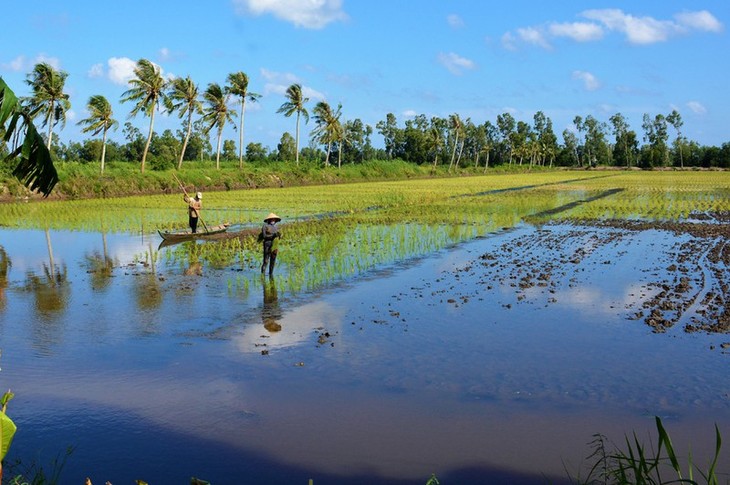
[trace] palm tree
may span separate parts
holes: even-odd
[[[167,83],[162,76],[160,67],[145,59],[140,59],[137,64],[134,70],[135,77],[129,81],[131,88],[125,92],[122,96],[121,102],[132,101],[136,103],[129,116],[133,117],[142,110],[145,115],[150,117],[149,133],[143,154],[141,164],[141,172],[144,173],[146,157],[149,149],[154,127],[154,115],[160,102],[165,102],[167,97],[165,90]]]
[[[246,101],[256,102],[261,96],[260,94],[249,92],[248,89],[249,80],[247,75],[243,72],[229,73],[228,80],[229,85],[226,88],[227,92],[235,96],[239,96],[241,107],[240,115],[239,138],[239,168],[243,167],[244,133],[244,123],[245,105]]]
[[[35,127],[28,113],[24,111],[17,97],[0,76],[0,148],[3,143],[7,144],[8,152],[2,161],[19,161],[11,173],[16,177],[27,187],[32,190],[38,190],[47,197],[58,181],[58,174],[52,162],[49,151]]]
[[[448,171],[451,172],[451,170],[456,158],[456,153],[458,145],[459,140],[459,136],[462,130],[462,122],[458,114],[454,114],[449,117],[449,120],[454,138],[454,143],[450,162]]]
[[[228,107],[229,94],[216,83],[210,83],[203,94],[203,100],[207,105],[204,109],[203,120],[206,125],[205,130],[208,134],[213,127],[217,128],[216,170],[220,168],[220,158],[222,134],[226,121],[234,122],[232,117],[236,115],[236,112]]]
[[[107,133],[110,128],[115,129],[118,125],[118,121],[112,118],[113,114],[112,108],[108,100],[103,95],[94,95],[89,98],[87,105],[89,113],[89,117],[81,120],[76,124],[85,126],[81,131],[85,133],[92,132],[93,136],[102,133],[101,173],[104,173]]]
[[[166,108],[171,112],[177,111],[180,118],[187,116],[187,126],[186,133],[177,166],[177,170],[181,169],[183,159],[192,131],[194,114],[202,114],[202,104],[199,99],[199,89],[189,76],[185,78],[176,78],[171,81],[166,103]]]
[[[303,96],[301,84],[293,84],[286,90],[286,96],[288,100],[277,110],[277,113],[283,113],[286,117],[290,117],[293,113],[297,113],[296,130],[296,164],[299,165],[299,130],[300,116],[304,117],[306,123],[309,121],[309,114],[304,105],[310,99]]]
[[[440,151],[443,146],[443,137],[440,129],[435,126],[431,126],[427,133],[427,144],[434,156],[433,166],[433,170],[435,170],[438,162],[438,156]]]
[[[32,72],[27,76],[26,83],[31,87],[32,95],[25,99],[31,117],[35,118],[39,116],[43,116],[43,127],[48,126],[47,139],[47,147],[50,151],[53,128],[60,121],[62,128],[66,124],[66,111],[71,108],[68,94],[64,93],[64,85],[68,74],[62,71],[57,71],[50,65],[46,63],[38,63],[34,67]]]
[[[327,153],[325,161],[325,166],[329,165],[329,158],[331,151],[332,144],[336,142],[340,141],[342,130],[340,122],[342,104],[338,105],[338,110],[333,111],[330,105],[324,101],[320,101],[313,110],[315,120],[317,127],[313,130],[312,135],[315,139],[324,144],[327,144]]]

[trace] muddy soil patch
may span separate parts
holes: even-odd
[[[636,272],[637,289],[624,300],[605,303],[628,321],[642,321],[657,333],[663,333],[674,327],[688,333],[699,332],[718,334],[730,334],[730,291],[728,287],[730,256],[730,227],[727,214],[706,214],[689,222],[606,221],[547,224],[528,234],[510,239],[491,251],[429,284],[432,295],[441,297],[441,302],[454,305],[465,304],[474,299],[485,300],[485,292],[498,295],[503,307],[508,309],[517,304],[550,304],[577,292],[582,285],[611,284],[612,272]],[[648,234],[652,236],[651,243],[637,241]]]

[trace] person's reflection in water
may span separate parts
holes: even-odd
[[[266,278],[263,274],[261,277],[263,290],[263,303],[261,315],[264,327],[268,332],[273,333],[279,332],[282,328],[278,321],[281,317],[281,311],[279,307],[277,291],[274,277]]]

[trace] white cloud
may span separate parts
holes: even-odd
[[[671,35],[681,32],[680,27],[675,22],[657,20],[651,17],[637,17],[625,13],[619,9],[596,9],[584,11],[581,15],[589,19],[598,21],[610,30],[618,31],[625,34],[629,42],[635,44],[648,44],[666,41]]]
[[[25,65],[26,60],[24,56],[20,55],[8,63],[4,63],[0,65],[1,68],[8,71],[19,72],[23,70]]]
[[[595,41],[601,39],[604,35],[603,29],[598,25],[594,23],[580,22],[575,22],[571,23],[554,23],[549,25],[549,33],[556,37],[567,37],[579,42]]]
[[[463,28],[465,24],[464,21],[459,15],[455,14],[451,14],[447,16],[447,22],[449,26],[455,29],[462,28]]]
[[[597,79],[592,73],[584,71],[577,70],[572,73],[572,78],[583,82],[584,88],[588,91],[595,91],[600,87],[600,83]]]
[[[67,120],[73,122],[76,118],[77,117],[76,113],[73,109],[69,109],[71,110],[66,111],[66,116]]]
[[[666,41],[675,36],[697,31],[712,32],[717,33],[722,31],[724,27],[720,21],[708,11],[684,12],[674,15],[674,20],[662,20],[647,16],[638,17],[627,13],[620,9],[588,9],[578,15],[593,22],[553,22],[543,26],[529,26],[515,29],[516,34],[509,31],[502,36],[502,44],[505,49],[516,51],[521,44],[535,45],[547,49],[551,48],[551,39],[563,37],[579,42],[597,41],[603,38],[607,31],[622,33],[631,44],[646,45]]]
[[[289,85],[297,83],[300,83],[300,79],[295,75],[291,73],[283,73],[269,70],[265,68],[261,68],[260,71],[261,75],[265,80]]]
[[[317,100],[325,100],[326,96],[322,93],[304,85],[298,77],[291,73],[283,73],[261,68],[260,71],[262,77],[267,81],[264,86],[264,95],[275,94],[285,96],[287,88],[293,84],[298,84],[302,85],[302,93],[304,97],[310,98],[310,101]]]
[[[694,12],[685,12],[675,15],[675,18],[679,24],[692,29],[711,32],[721,32],[723,29],[723,25],[709,12],[705,10]]]
[[[108,68],[109,66],[108,77],[113,83],[121,85],[126,85],[130,79],[134,78],[134,70],[136,66],[136,62],[126,57],[116,58],[118,57],[113,57],[108,60]]]
[[[325,100],[326,96],[322,93],[311,88],[306,86],[302,86],[302,94],[306,97],[310,99],[310,101],[321,100]]]
[[[57,70],[60,70],[60,61],[58,58],[49,56],[41,52],[33,61],[33,65],[40,63],[44,63],[48,64]]]
[[[706,107],[702,104],[699,102],[695,101],[691,101],[687,103],[687,106],[693,113],[701,115],[706,113],[707,111]]]
[[[313,29],[321,29],[331,22],[343,21],[348,18],[342,7],[342,0],[232,0],[237,13],[256,16],[270,14],[277,18],[293,24],[298,27]]]
[[[27,71],[31,70],[37,63],[45,63],[57,70],[61,70],[61,64],[59,59],[55,57],[49,56],[44,53],[40,53],[32,60],[26,59],[26,56],[20,55],[8,63],[4,63],[0,64],[0,68],[3,70],[16,72]]]
[[[536,28],[532,27],[518,28],[517,32],[520,39],[526,43],[536,45],[545,49],[550,49],[552,48],[550,44],[545,37],[544,33],[540,30]]]
[[[99,63],[92,65],[88,72],[87,71],[87,76],[91,78],[96,78],[103,77],[104,73],[104,69],[103,64]]]
[[[167,61],[167,60],[171,59],[171,54],[170,50],[166,47],[162,47],[158,52],[158,56],[161,62]]]
[[[453,74],[457,75],[461,75],[464,70],[473,70],[476,66],[474,62],[468,59],[451,52],[452,53],[440,53],[437,60]]]
[[[502,35],[501,40],[502,46],[506,49],[512,51],[516,51],[518,47],[517,44],[517,40],[514,35],[510,32],[506,32],[506,33]]]
[[[407,118],[413,118],[417,116],[418,116],[419,113],[414,110],[409,109],[402,112],[403,116]]]

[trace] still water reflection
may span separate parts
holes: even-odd
[[[87,475],[95,482],[130,483],[140,477],[151,483],[186,483],[192,475],[217,483],[333,483],[423,483],[434,471],[444,483],[542,483],[544,473],[558,483],[566,477],[564,466],[578,467],[594,432],[603,432],[616,441],[635,430],[643,437],[653,426],[652,416],[661,414],[677,443],[691,443],[694,457],[711,449],[715,421],[730,434],[728,355],[707,351],[718,339],[702,335],[653,335],[638,323],[625,321],[620,310],[637,291],[636,274],[653,267],[659,241],[635,238],[631,271],[588,275],[575,291],[566,289],[551,306],[506,304],[512,293],[477,291],[470,298],[451,301],[457,284],[478,290],[480,283],[464,275],[458,281],[447,275],[522,232],[535,231],[526,227],[403,264],[391,266],[305,292],[293,292],[284,271],[270,279],[247,267],[212,268],[193,258],[182,262],[156,250],[158,237],[45,231],[0,231],[0,346],[2,353],[1,385],[16,392],[9,412],[20,427],[10,456],[49,463],[70,444],[76,447],[63,472],[64,483],[81,483]]]

